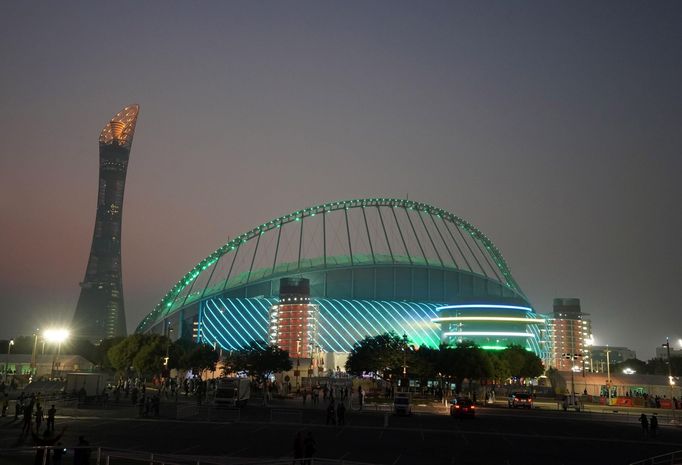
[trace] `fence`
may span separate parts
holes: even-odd
[[[82,464],[93,465],[289,465],[293,462],[291,457],[283,457],[270,459],[237,457],[215,457],[162,454],[157,454],[146,452],[107,448],[81,447],[64,449],[56,447],[34,447],[28,448],[11,449],[0,451],[0,462],[4,465],[31,465],[35,464],[46,465],[51,462],[47,457],[54,457],[55,451],[73,456],[77,453],[86,455]],[[304,460],[311,465],[374,465],[366,463],[337,459],[311,457]],[[41,461],[36,461],[36,457],[41,457]]]
[[[631,463],[630,465],[675,465],[682,464],[682,451],[676,451],[674,452],[657,456]]]

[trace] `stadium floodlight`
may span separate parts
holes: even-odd
[[[70,331],[66,329],[62,328],[48,329],[44,331],[43,335],[46,341],[52,343],[56,343],[60,344],[64,342],[68,339],[70,335]]]
[[[64,328],[55,328],[51,329],[48,329],[44,331],[43,335],[46,341],[52,343],[57,343],[57,351],[52,362],[51,377],[54,378],[56,373],[55,368],[59,366],[58,362],[61,350],[61,344],[68,339],[70,335],[70,331]]]

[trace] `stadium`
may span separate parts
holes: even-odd
[[[178,281],[138,326],[137,332],[168,334],[172,327],[174,337],[185,337],[234,351],[256,340],[268,340],[270,311],[279,301],[282,278],[305,278],[309,283],[310,303],[316,307],[316,348],[323,352],[346,353],[362,338],[391,331],[408,337],[412,344],[432,347],[470,339],[487,350],[501,349],[511,344],[521,345],[542,357],[541,327],[545,324],[535,313],[498,249],[480,230],[463,219],[442,209],[409,200],[385,198],[369,198],[328,203],[300,210],[264,223],[234,238],[207,256]]]

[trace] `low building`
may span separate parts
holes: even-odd
[[[92,372],[94,369],[94,364],[81,356],[77,355],[63,354],[56,358],[54,354],[36,355],[34,367],[31,354],[11,354],[0,357],[0,372],[4,377],[5,373],[9,376],[32,375],[37,379],[44,377],[52,377],[54,372],[54,377],[59,377],[65,373],[78,372]]]
[[[667,359],[668,355],[668,351],[667,347],[662,346],[656,347],[655,354],[655,358],[663,359]],[[672,347],[670,349],[670,357],[682,357],[682,349],[676,349]]]

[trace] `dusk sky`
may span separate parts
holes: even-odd
[[[183,274],[228,239],[274,217],[327,201],[376,196],[409,198],[446,209],[477,225],[499,247],[537,312],[550,312],[553,297],[577,297],[591,316],[596,343],[630,347],[647,360],[668,335],[675,341],[682,336],[680,293],[682,286],[682,2],[551,2],[351,2],[2,2],[0,8],[0,124],[3,136],[0,152],[0,338],[15,337],[55,322],[71,322],[92,239],[97,193],[99,131],[123,106],[137,102],[141,108],[128,168],[123,223],[123,281],[129,333]]]

